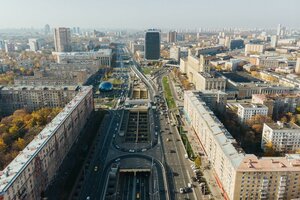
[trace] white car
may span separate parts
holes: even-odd
[[[134,153],[136,151],[132,149],[129,150],[130,153]]]
[[[183,188],[179,188],[181,189],[179,190],[182,195],[184,193],[184,189]]]

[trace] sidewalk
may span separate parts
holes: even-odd
[[[223,199],[222,193],[217,183],[215,178],[213,169],[203,169],[202,171],[209,187],[211,194],[214,199]],[[198,152],[204,152],[204,151],[199,140],[194,131],[190,126],[185,126],[185,130],[188,130],[187,134],[186,134],[193,150],[196,155],[197,153]],[[204,157],[206,156],[201,156],[202,166],[207,164],[208,163],[207,158]]]

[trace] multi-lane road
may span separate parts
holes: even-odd
[[[155,163],[155,170],[151,172],[149,177],[142,173],[139,173],[135,176],[130,173],[124,174],[120,173],[116,196],[119,199],[143,199],[147,200],[162,199],[160,200],[169,199],[188,199],[192,200],[201,199],[198,188],[194,188],[191,192],[180,194],[180,188],[186,188],[191,181],[192,172],[190,166],[192,162],[185,158],[186,152],[177,129],[170,123],[171,115],[167,111],[165,115],[161,115],[161,110],[153,110],[151,124],[151,131],[156,133],[152,134],[152,140],[156,142],[144,151],[131,152],[121,151],[113,143],[114,138],[118,133],[118,128],[121,124],[122,116],[121,114],[122,110],[114,109],[110,112],[109,119],[105,120],[94,144],[91,157],[88,162],[85,172],[84,180],[81,181],[81,189],[77,199],[104,199],[107,180],[110,165],[114,162],[116,158],[121,158],[122,162],[126,162],[126,158],[131,158],[136,159],[136,168],[139,168],[138,163],[144,163],[138,161],[147,160],[151,163]],[[131,68],[140,79],[145,83],[149,90],[150,94],[150,101],[154,103],[154,99],[161,91],[157,90],[162,86],[161,80],[162,76],[168,71],[164,70],[156,76],[157,82],[155,85],[156,80],[150,80],[139,71],[136,61]],[[118,48],[116,52],[118,54],[117,57],[118,66],[124,67],[121,54],[128,52],[127,48]],[[118,98],[125,98],[128,93],[128,89],[124,87],[124,91],[119,94]],[[125,84],[129,84],[127,79]],[[160,99],[165,99],[161,95]],[[120,76],[128,76],[124,74]]]

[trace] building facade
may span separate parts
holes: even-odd
[[[71,37],[70,28],[60,27],[54,29],[54,35],[55,51],[58,52],[71,52]]]
[[[295,73],[299,75],[300,73],[300,57],[298,57],[296,62]]]
[[[4,87],[0,88],[0,112],[4,115],[8,115],[12,114],[15,110],[20,109],[25,109],[30,112],[41,108],[48,107],[63,107],[76,96],[77,93],[79,93],[81,87],[73,86],[15,86],[13,87]]]
[[[300,198],[300,156],[297,154],[288,154],[284,157],[258,157],[252,154],[247,154],[240,148],[235,140],[201,99],[196,96],[192,91],[186,91],[184,97],[184,110],[191,127],[199,139],[208,160],[203,160],[203,163],[209,163],[213,172],[219,187],[223,192],[225,200],[229,200],[274,199],[279,200]]]
[[[300,128],[297,124],[289,123],[289,124],[278,121],[277,123],[264,123],[262,135],[262,140],[261,147],[262,149],[266,149],[266,144],[271,143],[273,149],[279,152],[283,152],[285,153],[299,151],[300,149]]]
[[[237,104],[237,106],[238,109],[237,114],[241,122],[245,122],[253,117],[253,116],[258,115],[262,115],[267,116],[268,112],[268,107],[264,105],[260,104],[241,103]]]
[[[36,136],[0,174],[0,200],[25,199],[30,199],[35,200],[42,199],[42,195],[52,180],[64,159],[75,141],[88,120],[93,109],[93,102],[92,87],[88,86],[89,87],[83,87],[81,90],[48,125]]]
[[[181,56],[180,52],[181,48],[176,46],[172,46],[171,48],[170,46],[170,59],[173,59],[178,62],[180,61],[180,54]]]
[[[82,52],[52,52],[52,56],[53,55],[57,58],[57,63],[61,64],[65,64],[72,63],[79,64],[94,65],[99,67],[102,66],[111,67],[112,51],[111,49],[99,49],[98,51]]]
[[[209,73],[210,71],[210,67],[209,62],[211,58],[212,57],[208,56],[200,55],[200,58],[195,57],[189,55],[187,59],[181,59],[180,62],[180,68],[181,72],[186,73],[189,81],[190,82],[194,84],[196,90],[219,90],[224,91],[226,87],[226,79],[221,76],[217,73],[211,74],[213,73]]]
[[[268,107],[268,115],[274,117],[272,118],[279,121],[279,117],[286,113],[290,112],[293,113],[295,112],[297,107],[300,106],[300,94],[296,93],[287,93],[285,94],[254,94],[252,97],[252,103],[258,104],[262,104]]]
[[[145,48],[144,55],[145,53],[144,58],[147,60],[159,60],[160,58],[160,31],[158,30],[152,29],[150,29],[146,31],[145,36],[145,44],[144,46]]]
[[[170,31],[168,34],[168,35],[167,39],[168,43],[176,43],[177,41],[177,32],[175,31]]]
[[[246,44],[245,47],[245,55],[247,55],[255,53],[259,53],[259,54],[264,52],[265,48],[265,46],[260,44]]]

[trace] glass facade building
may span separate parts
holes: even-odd
[[[148,60],[159,60],[160,56],[160,30],[150,29],[146,31],[145,36],[145,59]]]

